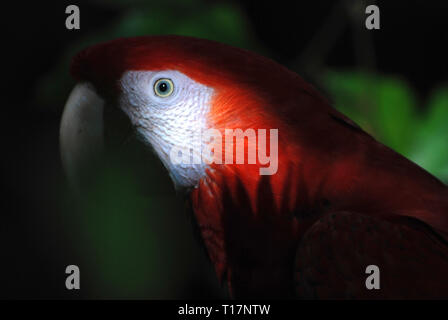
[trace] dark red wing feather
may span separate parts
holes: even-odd
[[[403,219],[400,223],[396,223],[361,214],[350,212],[329,213],[316,222],[305,234],[297,250],[295,271],[297,296],[303,298],[334,299],[354,298],[359,299],[405,299],[448,298],[448,244],[425,223],[412,219]],[[377,265],[380,270],[380,289],[367,290],[365,281],[368,276],[365,272],[367,265]]]

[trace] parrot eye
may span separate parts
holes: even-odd
[[[154,91],[157,96],[164,98],[169,96],[173,93],[174,89],[174,85],[172,81],[166,78],[162,78],[157,80],[154,84]]]

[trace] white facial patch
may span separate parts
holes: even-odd
[[[170,153],[173,149],[185,149],[186,147],[192,151],[192,158],[197,154],[201,154],[202,145],[200,133],[207,129],[206,119],[210,109],[210,103],[213,93],[213,89],[196,82],[182,73],[172,70],[163,71],[129,71],[124,74],[120,81],[122,92],[120,100],[120,107],[128,116],[145,142],[151,145],[167,169],[177,187],[194,187],[205,174],[206,164],[202,162],[178,163],[171,161]],[[166,97],[161,97],[156,94],[154,84],[161,79],[170,79],[174,87],[172,93]]]

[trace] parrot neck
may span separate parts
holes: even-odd
[[[220,280],[226,279],[234,293],[279,292],[291,292],[289,285],[294,282],[278,270],[289,270],[293,267],[294,251],[303,235],[319,219],[330,212],[348,211],[376,216],[395,221],[404,216],[417,218],[447,235],[448,225],[447,188],[439,181],[405,158],[379,144],[372,149],[379,148],[389,162],[380,163],[363,153],[343,154],[333,161],[310,154],[300,156],[300,152],[292,147],[279,149],[279,167],[276,174],[269,176],[259,176],[258,165],[213,165],[206,169],[206,175],[190,195],[193,210],[210,257]],[[246,287],[235,287],[238,279],[245,278]],[[270,274],[272,278],[255,279],[258,271],[263,275]],[[260,283],[267,287],[258,291]],[[391,170],[391,168],[407,168],[402,170]]]

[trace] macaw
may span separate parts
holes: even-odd
[[[316,298],[320,299],[423,298],[448,298],[448,188],[442,182],[414,163],[379,142],[331,105],[317,90],[298,75],[272,60],[246,50],[208,40],[181,36],[149,36],[118,39],[88,47],[73,58],[70,71],[78,83],[67,101],[61,122],[60,135],[62,160],[70,178],[76,179],[76,164],[100,148],[103,141],[103,111],[108,108],[117,108],[124,113],[144,143],[152,149],[165,166],[176,188],[184,194],[218,278],[227,285],[231,296],[237,298]],[[269,136],[266,141],[269,146],[265,153],[276,157],[276,166],[271,174],[262,174],[260,169],[268,167],[260,158],[248,162],[250,148],[255,142],[244,135],[244,162],[224,161],[174,162],[172,150],[182,150],[188,142],[193,153],[200,154],[208,146],[213,160],[221,159],[227,149],[215,139],[195,139],[210,128],[221,134],[230,142],[225,133],[227,129],[259,132],[276,130],[277,137]],[[372,265],[378,267],[380,285],[376,288],[368,288],[366,270]],[[255,150],[259,150],[261,138],[257,136]]]

